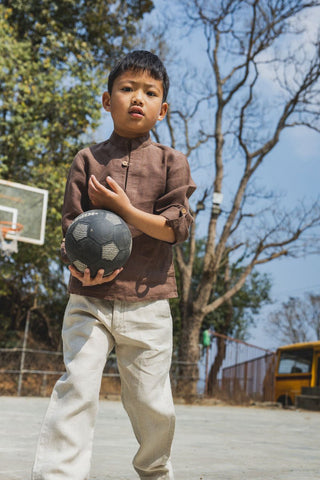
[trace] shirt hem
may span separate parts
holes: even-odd
[[[68,295],[73,294],[83,296],[96,298],[105,300],[109,301],[118,300],[116,301],[137,302],[154,301],[158,300],[167,299],[178,298],[177,290],[171,293],[166,294],[146,295],[142,297],[135,295],[112,294],[108,295],[97,295],[95,291],[95,293],[90,293],[90,291],[82,292],[75,290],[68,289]]]

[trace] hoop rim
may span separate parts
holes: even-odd
[[[0,226],[1,236],[5,239],[8,233],[15,234],[17,234],[23,230],[23,226],[21,223],[9,221],[0,221]]]

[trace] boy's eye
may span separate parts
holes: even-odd
[[[149,96],[157,96],[157,94],[156,93],[152,91],[148,91],[147,94]]]
[[[132,88],[128,86],[124,87],[122,87],[121,90],[127,92],[133,91],[132,90]]]

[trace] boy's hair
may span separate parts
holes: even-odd
[[[157,55],[145,50],[137,50],[128,54],[117,63],[110,73],[108,80],[108,91],[111,96],[114,80],[125,72],[130,70],[135,72],[142,71],[147,71],[154,79],[162,81],[163,87],[163,102],[165,102],[167,98],[169,87],[169,78],[166,70],[162,62]]]

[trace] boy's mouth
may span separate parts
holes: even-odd
[[[135,106],[130,108],[129,113],[131,115],[134,117],[139,118],[143,117],[144,115],[143,109],[140,107]]]

